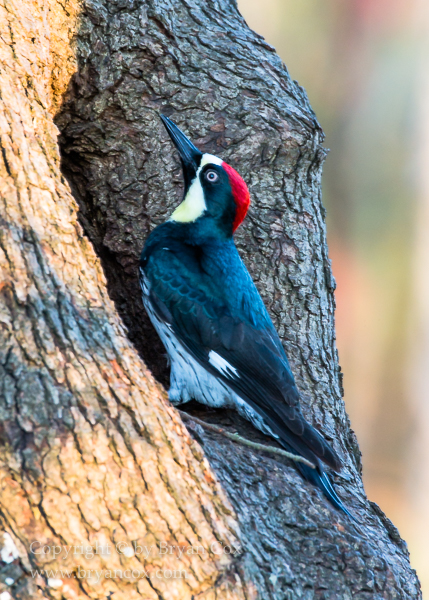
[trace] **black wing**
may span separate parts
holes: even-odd
[[[221,379],[253,408],[280,439],[304,457],[316,464],[319,458],[335,470],[339,470],[341,464],[339,458],[322,436],[304,419],[299,406],[299,394],[282,345],[252,281],[246,270],[246,290],[251,283],[250,298],[242,302],[243,311],[236,315],[225,298],[225,290],[216,289],[207,274],[188,258],[186,270],[170,249],[160,249],[155,255],[142,263],[145,275],[149,279],[151,304],[159,317],[171,327],[174,333],[195,359],[207,370]],[[256,312],[267,316],[255,320],[252,316],[252,304]]]

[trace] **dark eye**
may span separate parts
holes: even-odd
[[[205,175],[205,176],[208,181],[212,183],[217,181],[219,178],[219,176],[217,172],[213,170],[208,170]]]

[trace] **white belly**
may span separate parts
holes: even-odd
[[[233,408],[260,430],[273,437],[278,438],[264,422],[261,416],[257,413],[237,394],[224,383],[221,379],[214,376],[196,361],[179,341],[169,326],[161,321],[154,311],[148,299],[148,284],[142,272],[143,303],[150,318],[167,351],[171,368],[170,379],[169,400],[176,405],[187,402],[193,399],[208,406],[216,408]]]

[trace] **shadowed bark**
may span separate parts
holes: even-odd
[[[322,133],[304,92],[290,77],[273,49],[247,27],[232,1],[223,0],[128,0],[40,5],[31,0],[19,0],[0,6],[2,22],[0,91],[2,159],[0,163],[1,200],[1,417],[2,425],[0,509],[3,526],[13,537],[21,556],[8,566],[21,569],[10,592],[16,596],[143,598],[359,598],[419,598],[418,582],[399,534],[377,507],[366,500],[360,476],[360,453],[344,410],[340,372],[335,345],[333,279],[328,258],[320,184],[323,159]],[[164,352],[143,310],[137,280],[137,260],[149,230],[166,218],[181,198],[182,180],[178,159],[157,116],[161,111],[171,116],[203,151],[219,155],[235,167],[248,182],[254,204],[237,237],[238,247],[257,284],[285,344],[302,397],[303,413],[332,443],[346,465],[335,481],[337,490],[361,525],[357,528],[299,476],[291,462],[243,447],[190,423],[191,437],[129,341],[117,313],[123,318],[129,338],[160,383],[169,382]],[[163,543],[204,549],[200,552],[127,556],[113,550],[110,556],[43,557],[30,552],[33,540],[52,545],[137,543],[158,548]],[[100,579],[79,575],[79,569],[112,569],[121,567],[186,570],[187,578]],[[260,442],[268,440],[230,411],[210,412],[192,402],[185,410]],[[28,578],[29,568],[46,564],[55,569],[65,565],[77,575],[56,588],[45,574],[36,579]],[[76,205],[61,174],[51,112],[61,133],[62,169],[79,204],[79,218],[91,246],[77,221]],[[241,542],[242,552],[230,554]]]

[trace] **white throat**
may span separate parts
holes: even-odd
[[[202,168],[208,164],[222,165],[223,160],[213,155],[205,154],[203,156],[195,177],[183,201],[173,212],[169,220],[180,222],[193,222],[201,216],[207,208],[205,202],[203,189],[200,180],[199,176]]]

